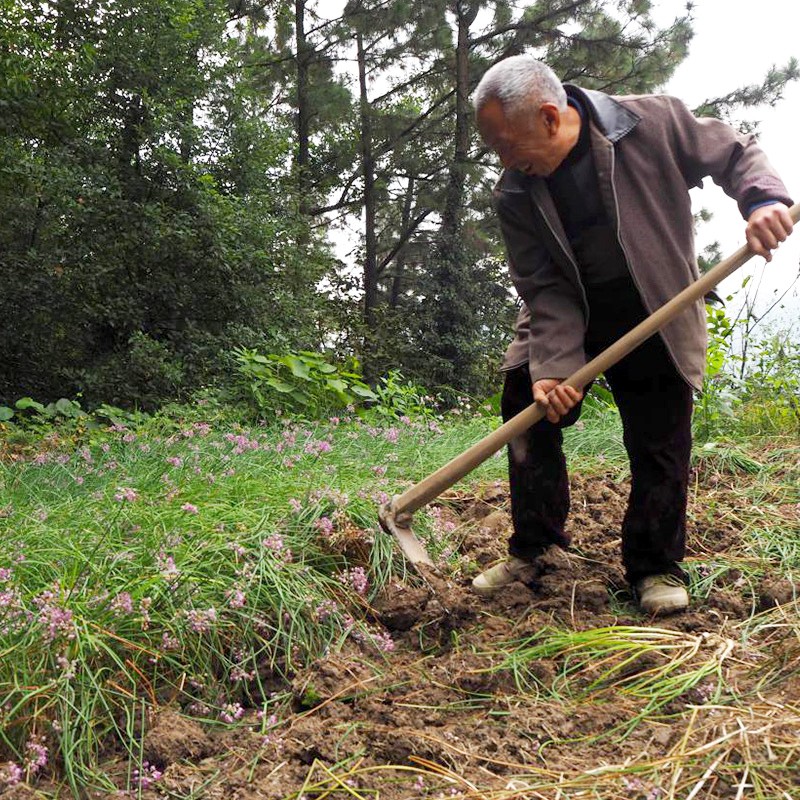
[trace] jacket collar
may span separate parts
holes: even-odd
[[[575,98],[582,103],[589,113],[593,121],[612,144],[617,142],[632,130],[640,122],[640,117],[611,96],[599,91],[580,88],[572,84],[565,84],[564,87],[568,95]]]
[[[614,98],[600,91],[584,89],[572,84],[563,84],[568,95],[577,99],[588,113],[592,121],[612,145],[629,133],[639,122],[641,118]],[[503,170],[494,189],[506,192],[525,192],[529,190],[532,180],[517,170]]]

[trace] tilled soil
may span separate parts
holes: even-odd
[[[759,610],[790,601],[797,590],[790,581],[769,575],[754,587],[734,568],[720,573],[711,599],[695,599],[689,612],[655,622],[637,612],[623,577],[618,533],[627,497],[628,485],[608,475],[572,478],[571,551],[548,551],[525,578],[490,600],[470,592],[471,574],[503,556],[510,527],[506,489],[502,484],[485,486],[477,495],[450,494],[441,513],[457,525],[461,553],[472,565],[462,576],[445,578],[431,571],[423,579],[391,583],[373,605],[374,620],[393,634],[394,649],[384,655],[351,641],[294,676],[291,687],[295,705],[264,735],[253,711],[236,729],[210,728],[166,708],[152,720],[144,740],[144,754],[164,775],[140,796],[256,799],[377,797],[388,800],[422,797],[551,798],[572,796],[647,798],[666,796],[667,789],[653,780],[624,777],[607,790],[587,785],[585,794],[526,788],[624,764],[654,762],[689,746],[691,709],[706,702],[715,677],[695,685],[629,731],[624,724],[641,712],[643,698],[591,685],[586,669],[569,674],[570,657],[562,652],[540,656],[517,671],[501,664],[514,643],[547,630],[588,631],[609,626],[650,626],[657,631],[682,633],[696,646],[697,655],[736,651],[735,625]],[[689,557],[705,565],[745,556],[739,498],[722,484],[698,491],[690,512]],[[773,710],[795,697],[800,684],[779,668],[760,696]],[[699,797],[744,797],[735,782],[721,776],[705,778]],[[770,729],[781,740],[800,737],[800,714],[796,707]],[[659,653],[639,657],[624,666],[625,674],[645,675],[659,668]],[[800,664],[797,648],[784,642],[783,664]]]

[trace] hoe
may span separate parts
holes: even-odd
[[[430,475],[380,507],[379,520],[384,530],[394,536],[408,561],[419,571],[435,566],[426,551],[411,529],[412,513],[430,502],[482,463],[497,451],[543,418],[546,412],[538,405],[533,404]],[[751,258],[755,254],[745,245],[718,264],[614,343],[566,379],[564,384],[581,389],[591,382],[702,297]],[[790,207],[789,212],[794,223],[800,219],[800,202]]]

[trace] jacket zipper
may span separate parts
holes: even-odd
[[[618,200],[615,183],[615,153],[614,146],[611,144],[611,169],[610,180],[614,205],[616,237],[628,268],[629,273],[640,297],[648,313],[652,313],[645,303],[643,293],[635,275],[632,263],[625,249],[621,235],[621,229]]]
[[[588,330],[589,317],[590,309],[589,311],[588,299],[580,276],[580,272],[577,264],[564,244],[550,223],[547,215],[542,207],[537,203],[539,211],[554,239],[559,245],[573,268],[581,294],[585,316],[585,322],[584,331]]]

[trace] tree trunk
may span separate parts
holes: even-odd
[[[309,85],[310,49],[305,32],[305,16],[306,0],[295,0],[295,22],[297,81],[297,103],[296,126],[297,146],[295,160],[295,171],[299,210],[303,215],[307,214],[310,207],[309,164],[310,119],[309,94]]]
[[[455,110],[455,140],[453,158],[449,170],[449,178],[440,232],[443,247],[448,248],[453,244],[458,234],[460,226],[466,176],[467,158],[469,152],[471,109],[469,98],[470,91],[469,78],[469,55],[470,49],[469,30],[479,11],[479,3],[470,8],[469,3],[456,1],[453,10],[458,20],[457,44],[455,60],[456,105]]]
[[[368,333],[374,328],[374,313],[378,300],[375,176],[374,171],[374,155],[372,149],[372,134],[369,103],[367,94],[366,71],[366,56],[363,44],[363,34],[359,31],[356,35],[360,96],[360,141],[361,163],[364,185],[365,243],[364,266],[364,319]]]
[[[391,292],[390,305],[392,308],[396,308],[401,294],[402,281],[406,257],[405,245],[398,251],[395,261],[395,269]],[[414,177],[409,177],[404,200],[401,225],[401,231],[406,231],[410,225],[411,219],[411,210],[414,192]]]

